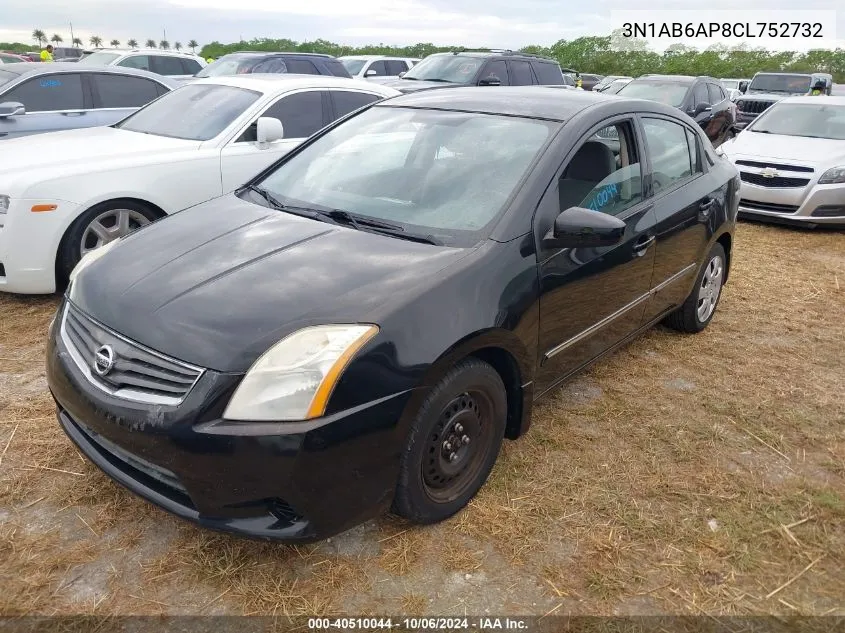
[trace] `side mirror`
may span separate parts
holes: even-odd
[[[708,112],[712,110],[712,105],[705,103],[700,103],[694,108],[693,116],[698,116],[704,112]]]
[[[279,119],[268,117],[260,117],[257,121],[256,138],[259,145],[269,144],[284,137],[283,125]]]
[[[373,69],[370,69],[366,71],[364,75],[366,77],[373,76],[377,75],[377,71]]]
[[[748,82],[746,81],[741,81],[738,86],[738,90],[742,93],[744,94],[746,91],[748,87]]]
[[[404,77],[407,71],[403,71],[399,73],[398,76],[400,78]]]
[[[501,79],[495,75],[491,75],[482,79],[478,83],[479,86],[501,86]]]
[[[25,114],[26,112],[24,105],[18,102],[4,102],[0,104],[0,118],[6,118]]]
[[[614,216],[608,214],[579,207],[571,207],[558,215],[548,236],[542,241],[547,245],[560,248],[581,248],[611,246],[618,244],[623,238],[626,228],[625,222]]]

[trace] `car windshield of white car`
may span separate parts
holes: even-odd
[[[780,103],[771,107],[750,126],[749,130],[753,132],[791,136],[840,140],[845,140],[845,106],[825,104],[798,104]]]
[[[340,59],[341,62],[348,72],[352,75],[358,74],[366,63],[366,60],[358,59]]]
[[[266,57],[262,55],[250,54],[229,54],[213,62],[205,67],[194,76],[198,78],[203,78],[223,76],[228,76],[249,73],[253,66]]]
[[[188,140],[205,141],[215,137],[221,133],[262,95],[258,92],[230,86],[216,85],[190,84],[177,89],[154,101],[113,127],[134,132]]]
[[[78,63],[82,65],[108,65],[113,61],[120,57],[122,53],[107,52],[95,52],[81,59]]]
[[[689,88],[689,84],[669,81],[632,81],[619,90],[617,94],[622,95],[626,97],[644,99],[658,102],[675,107],[679,107],[683,102]]]
[[[337,126],[295,155],[259,183],[282,207],[287,206],[323,211],[342,210],[357,217],[389,223],[409,233],[433,236],[447,244],[473,244],[490,228],[559,124],[525,118],[445,111],[375,106]]]
[[[434,81],[463,84],[471,82],[478,70],[484,62],[484,58],[449,54],[447,55],[430,55],[404,74],[403,79],[410,80]]]

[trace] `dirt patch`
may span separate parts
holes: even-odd
[[[1,613],[188,614],[221,613],[492,614],[657,614],[798,614],[845,613],[845,323],[845,242],[842,235],[745,224],[738,229],[732,274],[714,323],[702,334],[686,337],[659,327],[561,388],[538,407],[531,432],[522,440],[506,443],[489,482],[467,510],[441,525],[419,528],[385,516],[325,542],[305,547],[260,543],[206,532],[166,515],[112,483],[79,455],[57,425],[43,379],[43,338],[57,299],[0,296],[0,577]]]

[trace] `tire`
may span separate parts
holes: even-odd
[[[486,481],[498,456],[505,432],[507,413],[507,393],[501,378],[494,368],[479,359],[469,358],[454,366],[432,390],[423,403],[413,421],[407,444],[401,459],[399,479],[392,508],[393,512],[415,523],[426,524],[439,522],[455,514],[467,505]]]
[[[63,238],[57,262],[57,271],[60,284],[66,283],[71,272],[85,252],[121,237],[159,218],[160,214],[151,206],[141,202],[125,200],[114,200],[101,203],[92,207],[80,215],[71,225]],[[118,218],[124,218],[124,225],[120,227]],[[99,237],[95,229],[95,224],[99,229]],[[112,227],[111,221],[116,222]]]
[[[721,297],[721,291],[724,284],[727,258],[724,249],[721,244],[715,243],[711,249],[696,278],[696,282],[690,294],[682,305],[664,319],[664,324],[673,329],[688,333],[696,333],[702,331],[712,320]]]

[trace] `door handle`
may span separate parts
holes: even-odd
[[[62,112],[61,114],[65,116],[81,116],[85,114],[85,111],[71,111],[69,112]]]
[[[635,253],[639,256],[644,255],[646,251],[655,241],[655,236],[648,236],[644,235],[639,238],[635,243],[633,249]]]

